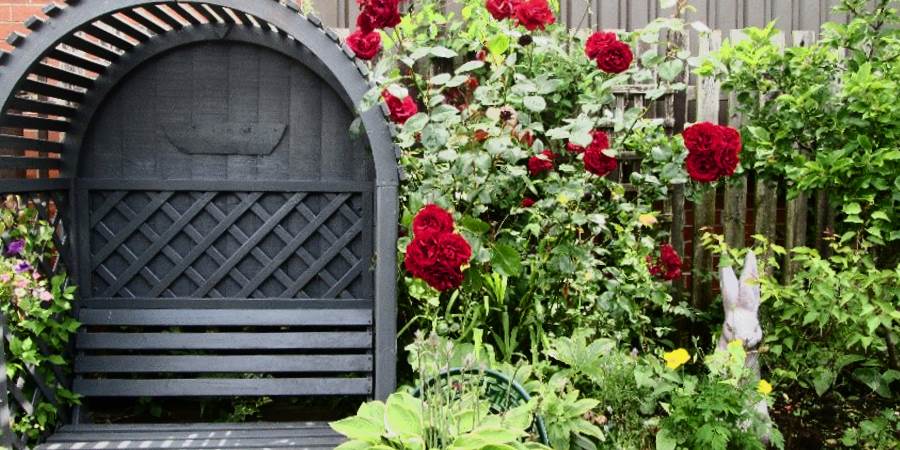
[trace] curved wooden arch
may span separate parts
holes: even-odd
[[[62,157],[18,157],[0,156],[0,169],[60,169],[64,175],[75,175],[82,141],[96,111],[113,88],[131,71],[154,56],[179,46],[206,40],[242,40],[257,44],[269,42],[268,46],[302,62],[328,82],[349,106],[358,104],[370,88],[365,77],[367,69],[332,31],[323,28],[320,20],[271,0],[69,0],[66,6],[50,5],[43,9],[49,20],[33,17],[25,23],[32,32],[28,37],[14,33],[6,40],[16,48],[13,53],[0,53],[0,127],[47,132],[43,137],[36,139],[0,134],[0,148],[37,152],[41,155],[57,154]],[[390,129],[382,111],[373,109],[360,115],[365,135],[372,152],[375,170],[375,208],[376,214],[374,248],[377,261],[375,272],[375,398],[386,398],[395,386],[396,340],[396,246],[399,209],[397,197],[399,179],[397,156]],[[45,178],[34,184],[27,184],[28,188],[47,189],[71,187],[70,182]],[[80,71],[72,71],[44,63],[45,58],[77,67]],[[66,132],[65,141],[58,142],[45,136],[53,132]],[[44,83],[34,75],[61,81],[64,85]],[[4,190],[27,189],[3,182]],[[22,91],[40,95],[25,97],[18,95]],[[35,112],[40,116],[13,112]]]

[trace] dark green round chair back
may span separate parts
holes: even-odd
[[[427,381],[427,386],[431,388],[440,383],[439,388],[454,390],[454,385],[463,377],[471,379],[479,376],[484,395],[491,405],[491,413],[502,413],[516,407],[526,404],[532,399],[521,385],[510,377],[493,370],[476,370],[457,368],[453,368]],[[543,419],[540,415],[535,415],[531,430],[532,434],[536,435],[541,443],[549,445],[546,429]],[[423,387],[419,386],[413,393],[416,398],[422,395]]]

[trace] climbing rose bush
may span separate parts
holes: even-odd
[[[369,65],[373,84],[360,109],[387,106],[406,179],[402,184],[403,213],[401,315],[409,330],[428,325],[455,339],[471,340],[480,329],[505,361],[522,352],[540,353],[546,332],[564,336],[582,324],[604,336],[626,339],[641,347],[665,336],[679,314],[688,314],[687,306],[672,299],[667,281],[651,273],[645,258],[657,254],[661,242],[669,242],[668,227],[655,207],[668,197],[668,185],[689,181],[683,164],[687,155],[681,136],[667,131],[648,109],[634,104],[617,113],[615,91],[627,85],[648,84],[647,102],[684,89],[683,76],[689,53],[658,40],[669,31],[684,31],[683,22],[663,18],[641,32],[591,36],[591,32],[574,32],[558,22],[553,4],[543,0],[466,0],[458,17],[444,16],[436,0],[411,1],[398,26],[381,32],[385,48],[380,60]],[[636,56],[631,51],[641,41],[670,51]],[[639,171],[628,161],[641,158]],[[676,273],[669,265],[664,273]]]

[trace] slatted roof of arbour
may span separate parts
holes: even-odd
[[[31,34],[12,33],[7,39],[14,51],[0,53],[0,128],[8,132],[0,134],[0,150],[31,151],[29,158],[17,153],[0,157],[0,169],[60,169],[64,177],[75,173],[82,138],[95,112],[111,89],[132,70],[154,56],[179,46],[201,41],[234,40],[268,46],[302,62],[326,81],[352,110],[370,88],[366,80],[367,68],[339,38],[316,17],[302,15],[293,3],[282,4],[276,0],[197,0],[171,1],[149,0],[70,0],[65,4],[50,4],[42,11],[47,18],[32,17],[25,22]],[[398,179],[395,148],[382,111],[374,109],[360,116],[375,162],[377,185],[397,185]]]

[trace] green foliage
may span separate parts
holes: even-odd
[[[851,427],[845,430],[841,440],[842,445],[850,448],[877,449],[887,449],[896,448],[898,444],[897,435],[900,434],[900,412],[889,410],[883,410],[875,417],[871,419],[861,421],[858,427]]]
[[[557,24],[533,35],[532,43],[519,43],[523,32],[509,21],[494,21],[480,0],[466,0],[459,17],[441,14],[436,0],[418,1],[391,37],[391,49],[371,73],[376,84],[361,108],[373,106],[384,88],[399,96],[414,95],[423,110],[399,127],[396,139],[408,179],[403,186],[405,226],[426,203],[436,203],[452,211],[474,254],[464,287],[457,293],[437,295],[409,277],[403,281],[410,301],[404,306],[414,324],[443,322],[442,330],[460,339],[471,340],[474,329],[482,329],[507,363],[519,351],[536,360],[548,331],[564,335],[579,326],[599,327],[607,335],[648,345],[670,332],[672,319],[654,320],[665,313],[687,315],[687,308],[674,300],[663,283],[650,277],[644,260],[667,237],[662,227],[642,226],[637,217],[654,212],[653,204],[666,198],[669,183],[686,181],[683,163],[685,153],[679,138],[667,135],[660,120],[649,119],[649,107],[634,107],[616,115],[614,90],[630,84],[652,84],[648,100],[686,88],[680,80],[688,53],[659,39],[661,35],[684,30],[680,20],[660,19],[646,29],[623,36],[629,43],[658,44],[669,51],[635,55],[642,63],[619,75],[604,74],[584,53],[585,32],[574,33]],[[591,129],[613,130],[612,154],[634,153],[644,158],[641,171],[626,180],[638,189],[626,194],[623,184],[587,173],[580,159],[564,149],[569,141],[588,144]],[[555,171],[540,177],[529,177],[526,161],[546,149],[560,155]],[[530,209],[519,206],[525,196],[538,200]],[[483,62],[474,56],[483,49],[486,54]],[[477,88],[468,88],[470,80],[477,80]],[[401,253],[409,242],[401,239]]]
[[[659,431],[656,436],[656,449],[664,450],[707,448],[716,450],[737,449],[766,449],[758,436],[769,435],[773,446],[783,448],[782,435],[754,410],[754,405],[766,398],[757,391],[752,374],[745,366],[746,354],[741,343],[737,341],[728,345],[727,350],[719,350],[705,358],[704,365],[709,373],[699,376],[667,368],[657,360],[650,360],[635,373],[639,386],[654,389],[651,398],[656,399],[667,415],[659,421]]]
[[[724,88],[736,94],[739,110],[744,113],[745,167],[752,167],[761,176],[776,180],[787,178],[791,192],[823,190],[829,193],[833,204],[844,216],[839,231],[844,241],[851,241],[863,246],[895,245],[900,239],[900,146],[900,110],[895,106],[900,92],[900,24],[895,1],[843,0],[838,10],[850,15],[848,24],[829,23],[824,26],[822,39],[816,43],[801,47],[790,46],[784,50],[774,43],[777,32],[772,25],[764,29],[748,28],[746,41],[726,45],[700,68],[699,73],[722,77]],[[895,250],[881,250],[877,256],[889,266],[896,261]]]
[[[9,380],[30,379],[32,370],[55,393],[60,405],[64,407],[78,402],[78,397],[64,387],[54,370],[66,371],[68,362],[65,357],[70,338],[80,325],[71,317],[70,311],[75,288],[69,285],[66,275],[62,272],[48,279],[41,272],[41,267],[50,267],[59,256],[53,242],[55,228],[38,217],[38,210],[32,205],[23,203],[20,198],[9,196],[0,209],[0,235],[4,248],[4,255],[0,260],[0,306],[9,336],[5,349],[6,361],[6,375]],[[59,418],[58,408],[40,396],[31,414],[20,413],[10,420],[14,432],[31,440],[37,439],[42,433],[55,427]],[[20,254],[7,254],[8,246],[14,242],[24,242],[24,248]],[[30,399],[37,386],[29,381],[22,387],[24,396]]]

